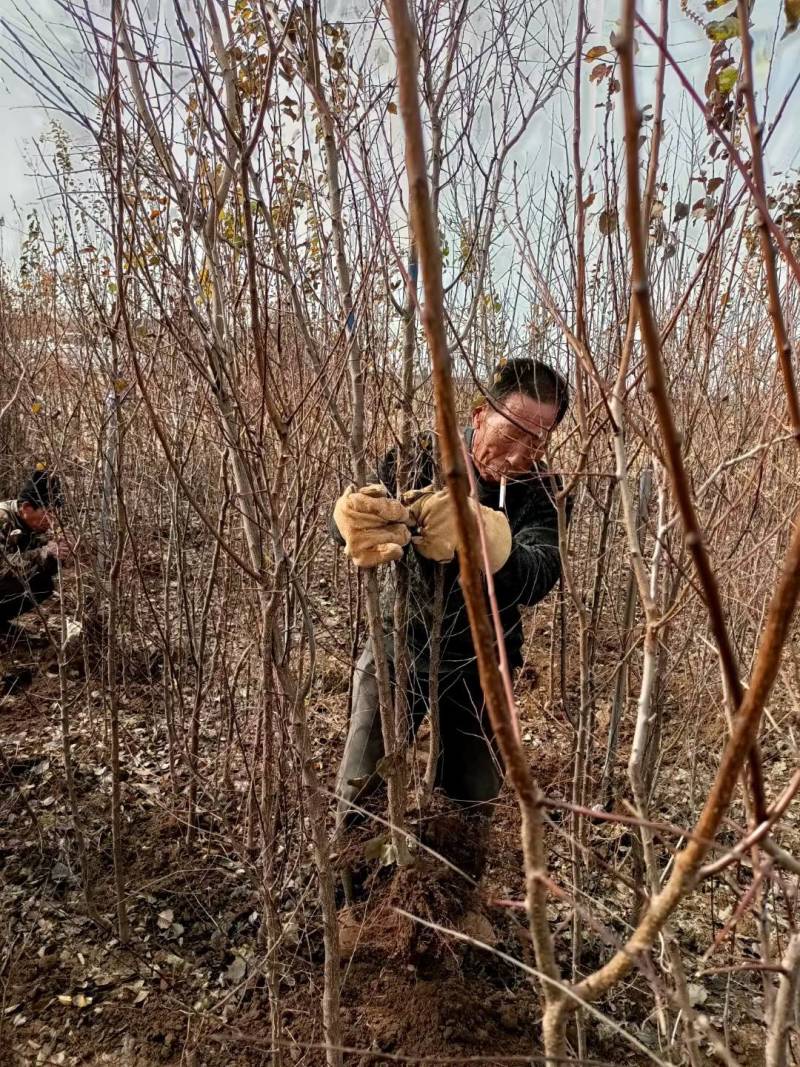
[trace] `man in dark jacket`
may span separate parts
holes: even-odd
[[[17,499],[0,502],[0,636],[14,633],[13,621],[21,614],[32,610],[52,595],[60,561],[69,555],[70,550],[64,541],[50,538],[54,513],[61,506],[62,500],[58,478],[44,469],[36,469],[23,487]]]
[[[495,800],[503,779],[484,703],[468,619],[454,558],[456,541],[454,514],[447,490],[433,491],[434,464],[432,441],[418,441],[409,482],[414,491],[396,500],[396,453],[388,453],[379,468],[380,483],[357,491],[352,486],[338,499],[334,513],[335,533],[356,565],[366,568],[405,558],[409,569],[409,621],[406,639],[411,663],[409,701],[412,733],[418,728],[427,711],[436,564],[444,564],[444,593],[439,670],[440,753],[436,784],[455,802],[471,807]],[[476,406],[465,438],[473,466],[496,595],[511,668],[521,665],[522,631],[520,607],[539,602],[553,588],[560,574],[556,508],[553,497],[559,483],[540,466],[550,435],[567,411],[569,395],[567,381],[545,363],[517,358],[500,364],[482,402]],[[357,665],[348,735],[337,779],[340,823],[351,805],[377,784],[376,767],[383,754],[378,695],[372,649],[368,641]],[[387,653],[392,660],[391,601],[385,605]]]

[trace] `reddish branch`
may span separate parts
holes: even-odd
[[[768,818],[757,826],[740,841],[734,848],[714,862],[703,867],[700,873],[702,877],[716,874],[732,863],[737,862],[747,850],[764,839],[772,827],[785,812],[800,787],[800,771],[795,771],[789,784],[782,795],[771,807],[768,814]]]
[[[428,180],[417,84],[418,42],[405,0],[387,0],[395,38],[400,109],[406,136],[405,156],[408,180],[411,226],[419,254],[425,299],[421,314],[432,360],[437,422],[446,483],[452,497],[456,518],[461,584],[468,613],[481,682],[492,727],[521,809],[529,922],[539,970],[550,980],[542,985],[547,1006],[558,1004],[563,996],[555,985],[559,976],[546,914],[547,892],[544,882],[545,860],[540,792],[530,774],[523,748],[515,733],[512,712],[497,663],[497,654],[487,613],[481,574],[478,532],[469,500],[467,471],[461,452],[461,437],[456,415],[445,323],[441,249],[434,217]],[[552,1050],[563,1055],[563,1042]]]
[[[662,51],[682,86],[694,102],[703,112],[709,125],[725,147],[730,159],[739,171],[746,186],[752,195],[762,221],[774,237],[796,280],[800,283],[800,264],[795,256],[783,231],[772,218],[765,199],[759,192],[748,170],[748,165],[741,157],[730,138],[709,113],[703,101],[675,59],[645,20],[640,15],[634,15],[635,21]]]
[[[625,10],[631,18],[630,31],[622,36],[618,46],[622,79],[625,116],[627,203],[626,209],[632,256],[632,283],[641,336],[645,352],[649,390],[652,395],[664,444],[664,452],[670,472],[673,489],[685,528],[685,543],[695,565],[708,610],[710,624],[718,649],[724,678],[732,709],[738,709],[742,702],[742,688],[735,656],[726,625],[720,594],[704,542],[682,453],[681,442],[669,399],[666,376],[661,357],[661,339],[651,304],[647,272],[640,187],[638,141],[641,124],[641,113],[638,108],[633,80],[632,45],[636,3],[626,0]],[[757,822],[762,822],[767,814],[759,752],[755,747],[749,758],[754,811]]]
[[[763,212],[759,212],[758,230],[767,286],[769,315],[773,328],[779,364],[783,378],[790,421],[794,435],[800,446],[800,408],[792,364],[793,352],[786,326],[781,304],[776,256],[769,226]],[[746,104],[751,145],[751,162],[753,182],[761,200],[767,204],[762,145],[763,127],[758,118],[755,104],[752,53],[752,40],[749,28],[749,5],[742,0],[738,1],[738,12],[742,49],[743,76],[740,80],[740,85]]]

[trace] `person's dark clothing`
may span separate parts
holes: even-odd
[[[477,669],[449,671],[442,669],[439,674],[439,704],[440,750],[435,784],[450,798],[462,804],[484,804],[495,799],[502,783],[502,768],[492,739],[492,734]],[[349,731],[344,754],[337,777],[336,794],[349,799],[366,796],[379,782],[378,776],[373,773],[384,752],[372,645],[368,642],[356,666]],[[409,682],[409,741],[415,736],[428,711],[429,675],[412,672]],[[346,803],[339,814],[346,814]]]
[[[502,780],[484,707],[469,623],[459,579],[458,558],[444,566],[444,600],[440,665],[440,722],[442,733],[439,782],[448,795],[465,803],[495,799]],[[510,665],[514,668],[520,666],[523,637],[520,608],[537,603],[555,586],[560,574],[557,512],[553,494],[561,488],[558,477],[537,469],[525,477],[508,481],[504,508],[513,534],[512,549],[508,561],[492,577]],[[382,751],[377,693],[371,649],[367,646],[359,663],[355,681],[349,732],[337,782],[339,795],[352,801],[363,787],[347,784],[371,776]],[[435,565],[409,545],[403,555],[409,571],[409,618],[407,644],[412,665],[412,733],[426,713],[430,636],[433,612]],[[424,488],[432,483],[435,470],[432,435],[423,433],[416,442],[407,488]],[[378,477],[392,496],[396,495],[396,452],[392,449],[379,464]],[[392,656],[394,585],[390,580],[384,590],[384,622],[390,661]],[[480,504],[498,509],[500,486],[484,481],[474,469]],[[332,533],[339,544],[344,542],[332,521]],[[471,446],[472,429],[465,430],[466,445]],[[446,693],[444,679],[451,680]]]
[[[63,505],[63,497],[59,477],[45,468],[41,469],[37,468],[32,473],[23,486],[17,498],[17,503],[30,503],[37,509],[60,509]]]
[[[32,531],[21,518],[17,500],[0,502],[0,625],[5,625],[21,614],[32,610],[52,595],[54,588],[54,580],[58,570],[58,560],[44,551],[49,536]]]

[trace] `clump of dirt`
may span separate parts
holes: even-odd
[[[437,864],[423,859],[413,867],[399,871],[392,883],[388,898],[382,909],[384,921],[381,925],[387,952],[392,952],[417,968],[427,972],[453,958],[453,940],[444,930],[457,926],[466,909],[464,887],[459,877]],[[471,897],[473,892],[467,887],[467,895]]]
[[[362,900],[340,912],[340,936],[345,964],[343,995],[343,1023],[354,1044],[369,1041],[372,1050],[401,1051],[404,1057],[434,1057],[445,1053],[455,1063],[489,1050],[500,1060],[529,1052],[539,1010],[538,996],[523,970],[492,951],[494,946],[514,959],[527,958],[526,931],[512,912],[487,906],[487,887],[481,879],[488,853],[499,848],[488,820],[465,814],[437,801],[434,813],[419,821],[415,864],[411,868],[373,871],[361,884]],[[454,937],[452,931],[470,936],[488,948]]]
[[[460,943],[448,931],[461,929],[465,916],[481,912],[477,885],[486,860],[489,824],[487,818],[446,809],[438,803],[439,811],[423,820],[417,829],[417,844],[413,866],[387,871],[386,867],[366,872],[356,862],[357,876],[354,883],[361,897],[367,896],[366,904],[357,902],[343,911],[340,923],[340,939],[344,955],[373,956],[392,960],[429,975],[442,968],[447,972],[462,953]],[[352,840],[346,853],[351,861],[358,858]],[[482,927],[492,932],[487,920]]]
[[[482,876],[487,858],[492,821],[488,814],[468,811],[464,812],[444,807],[425,821],[420,828],[419,838],[424,848],[439,858],[441,862],[462,875],[462,881],[478,881]]]

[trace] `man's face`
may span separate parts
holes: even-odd
[[[19,505],[19,514],[23,521],[30,530],[39,533],[45,532],[50,529],[52,521],[49,511],[45,508],[37,508],[31,503],[26,501]]]
[[[544,454],[549,435],[556,424],[558,409],[556,404],[541,402],[523,393],[513,393],[504,397],[493,406],[487,402],[474,410],[472,419],[474,430],[472,445],[472,455],[476,468],[483,479],[490,482],[499,482],[501,477],[514,478],[527,474]]]

